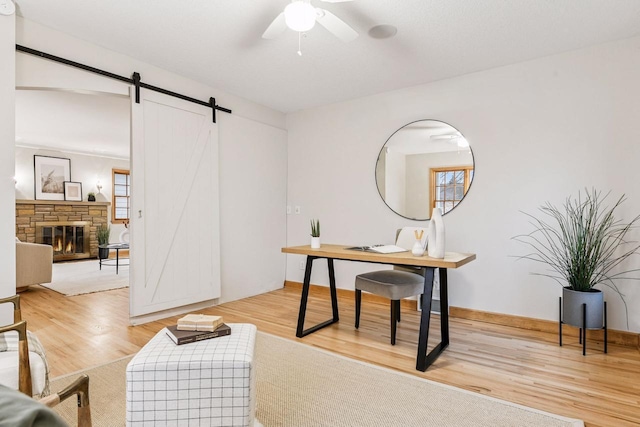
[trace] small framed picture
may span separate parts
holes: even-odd
[[[79,182],[64,181],[64,201],[82,201],[82,184]]]
[[[35,200],[65,200],[64,195],[64,181],[71,181],[70,166],[70,159],[45,156],[34,155],[34,168]]]

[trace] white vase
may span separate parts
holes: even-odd
[[[413,256],[417,256],[418,257],[424,255],[425,250],[422,244],[422,243],[421,239],[417,239],[412,248],[412,252]]]
[[[434,208],[429,222],[428,255],[433,258],[444,258],[445,254],[445,230],[441,210],[438,208]]]
[[[312,237],[311,240],[311,248],[314,249],[318,249],[321,247],[320,238],[321,237]]]

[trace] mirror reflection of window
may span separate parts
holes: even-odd
[[[430,181],[432,185],[430,193],[430,205],[432,209],[436,207],[440,208],[443,214],[448,212],[458,205],[468,190],[472,179],[473,170],[473,166],[457,166],[459,167],[437,168],[432,168]]]
[[[386,204],[396,213],[407,218],[417,220],[428,220],[434,207],[440,207],[444,214],[455,208],[464,198],[473,180],[474,166],[473,155],[469,144],[460,131],[445,123],[433,120],[420,120],[406,125],[394,132],[381,149],[376,166],[376,181],[380,195]]]

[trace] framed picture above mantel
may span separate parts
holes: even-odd
[[[82,201],[82,185],[80,182],[76,182],[64,181],[64,197],[65,201]]]
[[[70,164],[70,159],[46,156],[34,155],[34,174],[35,200],[65,200],[64,183],[71,181]]]

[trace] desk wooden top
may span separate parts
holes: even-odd
[[[345,260],[390,264],[414,266],[426,267],[457,268],[476,259],[476,254],[446,252],[444,259],[431,258],[426,255],[419,257],[413,256],[410,251],[391,254],[382,254],[374,252],[345,249],[354,245],[348,245],[322,244],[320,249],[311,249],[310,245],[287,247],[281,249],[283,253],[297,254]]]

